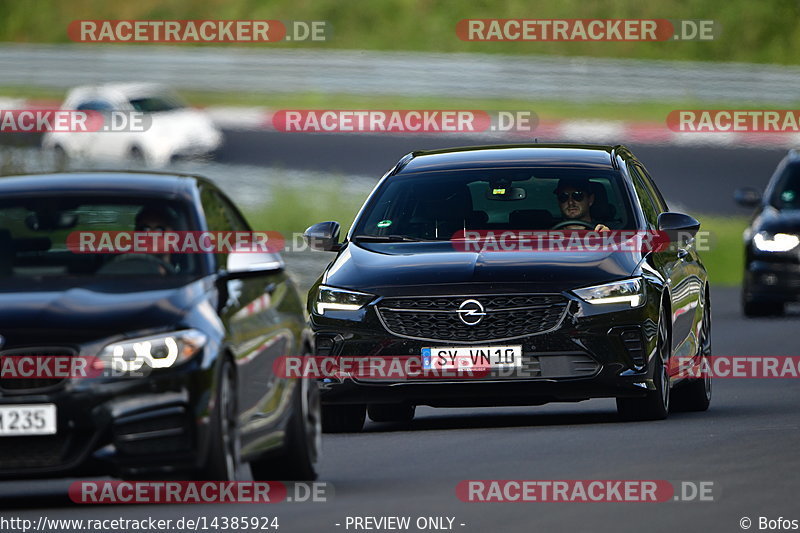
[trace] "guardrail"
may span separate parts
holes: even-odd
[[[628,102],[648,100],[715,102],[724,101],[793,104],[800,101],[800,68],[736,63],[713,63],[479,54],[454,54],[258,48],[119,45],[57,45],[1,44],[0,49],[0,70],[3,74],[1,85],[31,86],[65,89],[76,85],[107,82],[142,81],[162,82],[180,89],[266,93],[300,92],[453,97],[509,98],[539,100]]]

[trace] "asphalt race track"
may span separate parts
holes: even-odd
[[[713,404],[707,413],[675,414],[660,422],[626,423],[618,421],[613,399],[525,408],[467,409],[418,409],[416,420],[407,427],[369,422],[362,434],[325,436],[320,480],[333,484],[334,494],[327,503],[284,503],[272,505],[108,505],[88,507],[71,504],[66,495],[71,480],[0,482],[0,516],[30,518],[172,518],[206,516],[278,516],[282,532],[345,531],[346,516],[412,516],[454,516],[454,530],[469,532],[516,531],[741,531],[740,518],[749,517],[757,531],[759,517],[800,519],[797,497],[800,492],[800,381],[792,379],[715,380]],[[732,205],[731,191],[741,185],[762,186],[784,151],[721,148],[633,147],[671,201],[705,212],[744,214]],[[232,133],[220,157],[221,161],[262,164],[269,158],[272,165],[369,174],[379,173],[412,148],[453,145],[448,139],[305,135]],[[713,501],[652,503],[463,503],[456,498],[456,483],[468,479],[640,479],[713,482]],[[800,355],[797,308],[781,319],[744,319],[740,313],[738,288],[712,289],[713,343],[715,355]]]
[[[279,516],[281,531],[343,531],[346,516],[455,516],[456,531],[515,531],[555,531],[569,524],[569,531],[668,531],[692,524],[691,530],[738,531],[740,517],[795,517],[798,512],[795,496],[800,490],[800,457],[796,451],[800,441],[800,383],[791,379],[715,380],[712,406],[707,413],[674,414],[662,422],[619,423],[613,400],[594,400],[577,404],[555,404],[531,408],[463,409],[441,410],[419,408],[417,418],[408,428],[369,422],[361,435],[325,435],[321,480],[333,484],[335,494],[325,503],[284,503],[272,505],[96,506],[89,509],[71,504],[66,495],[70,480],[5,482],[0,484],[3,515],[35,519],[40,515],[63,518],[128,518],[198,516]],[[628,503],[462,503],[456,498],[455,485],[463,479],[661,479],[673,481],[713,481],[715,502]],[[778,320],[742,319],[738,307],[738,290],[726,289],[713,291],[715,353],[721,355],[797,355],[797,313]]]

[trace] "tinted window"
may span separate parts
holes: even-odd
[[[145,112],[151,113],[169,111],[185,107],[185,105],[175,97],[167,96],[155,96],[151,97],[147,97],[130,99],[130,103],[135,110]]]
[[[197,257],[191,254],[153,254],[113,253],[117,248],[113,241],[106,240],[97,232],[180,231],[195,229],[187,226],[186,211],[181,204],[150,199],[79,197],[31,197],[0,201],[0,277],[38,277],[128,275],[138,276],[194,274],[198,269]],[[111,253],[80,253],[67,245],[78,243],[81,235],[86,236],[84,251],[97,250]],[[148,227],[139,227],[146,216]],[[130,241],[119,242],[123,246]]]
[[[792,165],[787,165],[779,178],[770,201],[773,206],[779,209],[800,209],[800,165],[796,164]]]
[[[656,228],[658,215],[661,211],[657,201],[653,197],[645,184],[645,180],[640,170],[635,165],[628,165],[628,167],[637,196],[646,220],[652,228]]]
[[[76,108],[76,110],[81,111],[91,111],[108,112],[113,110],[112,106],[107,102],[99,100],[94,100],[79,104]]]
[[[521,229],[545,230],[566,219],[555,191],[562,179],[585,184],[587,198],[591,198],[590,218],[593,223],[604,223],[613,229],[634,228],[635,224],[618,172],[544,168],[524,169],[489,169],[440,171],[400,175],[389,178],[373,198],[356,225],[354,235],[404,235],[420,239],[443,240],[450,239],[456,231],[464,229]]]

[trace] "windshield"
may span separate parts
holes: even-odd
[[[80,253],[67,245],[84,232],[114,232],[192,230],[187,223],[186,211],[181,204],[151,199],[82,197],[29,197],[0,200],[0,278],[122,276],[173,276],[179,274],[196,274],[199,270],[199,255],[187,254]]]
[[[155,95],[153,96],[130,99],[130,103],[135,110],[149,113],[164,112],[183,108],[187,106],[175,95]]]
[[[770,204],[779,209],[800,209],[800,164],[795,164],[791,165],[787,165],[779,179],[773,193]]]
[[[611,229],[636,229],[636,223],[618,172],[575,169],[487,169],[439,171],[401,175],[389,178],[374,195],[356,224],[353,237],[382,236],[399,236],[422,240],[447,240],[460,230],[548,230],[567,220],[581,219],[587,227],[602,223]]]

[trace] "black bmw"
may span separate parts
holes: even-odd
[[[373,421],[411,421],[417,404],[437,407],[523,405],[614,396],[623,419],[664,419],[671,409],[706,410],[711,398],[711,383],[708,375],[675,373],[672,357],[688,358],[698,366],[711,350],[708,275],[693,245],[699,222],[687,215],[671,212],[643,165],[625,147],[536,144],[463,148],[412,153],[402,158],[380,181],[357,216],[343,243],[339,243],[339,224],[323,222],[305,231],[311,247],[338,253],[309,293],[308,307],[314,332],[316,355],[332,357],[419,357],[426,368],[487,356],[493,373],[471,379],[371,379],[345,374],[320,380],[325,431],[359,431],[367,413]],[[554,229],[568,231],[662,231],[673,237],[668,247],[654,249],[509,251],[492,247],[469,249],[454,245],[454,236],[467,233]]]
[[[184,253],[77,253],[70,245],[70,235],[90,235],[97,231],[140,231],[161,236],[167,232],[247,232],[251,229],[235,205],[209,180],[193,176],[103,172],[11,177],[0,180],[0,437],[0,478],[111,475],[129,478],[175,476],[222,480],[234,479],[239,462],[249,462],[255,479],[305,479],[315,477],[320,429],[319,390],[302,380],[281,379],[272,372],[273,360],[284,355],[309,353],[310,348],[303,303],[277,252]],[[57,372],[41,361],[82,362],[83,371]]]

